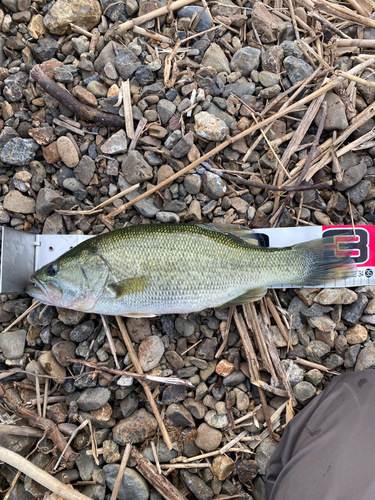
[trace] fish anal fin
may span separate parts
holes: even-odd
[[[141,276],[142,277],[131,278],[116,282],[112,282],[108,284],[108,287],[114,295],[116,300],[126,295],[129,295],[135,293],[144,291],[149,285],[149,281],[147,277]]]
[[[146,313],[127,313],[120,316],[134,318],[147,318],[156,317],[157,315],[152,313],[148,313],[144,312]]]
[[[262,235],[255,233],[252,229],[242,226],[236,226],[235,224],[213,223],[203,223],[201,224],[195,224],[195,225],[217,232],[227,235],[236,237],[240,239],[247,244],[253,246],[267,246]]]
[[[230,301],[226,303],[221,305],[220,307],[226,307],[240,305],[252,302],[259,300],[266,294],[267,290],[267,288],[263,287],[257,287],[259,288],[254,288],[247,291],[243,294],[236,297]]]

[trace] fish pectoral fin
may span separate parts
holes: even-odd
[[[120,316],[126,317],[135,318],[148,318],[155,317],[158,315],[151,313],[127,313]]]
[[[249,245],[254,246],[261,247],[268,246],[264,240],[264,238],[262,234],[255,233],[253,230],[243,226],[237,226],[233,224],[211,223],[194,224],[201,227],[217,232],[227,235],[230,235],[238,238]]]
[[[252,302],[259,300],[266,294],[267,290],[267,288],[263,287],[257,287],[259,288],[254,288],[249,290],[243,294],[222,305],[222,306],[219,307],[226,307],[240,305]]]
[[[108,284],[108,288],[114,295],[116,300],[126,295],[144,291],[148,287],[149,283],[149,279],[144,276],[140,276],[142,277],[131,278],[124,280],[116,282],[112,282]]]

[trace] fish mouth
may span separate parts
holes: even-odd
[[[52,283],[48,283],[48,288],[43,284],[41,280],[34,275],[33,274],[30,278],[33,284],[26,288],[26,292],[32,297],[37,299],[43,303],[50,305],[55,305],[58,300],[60,296],[60,291],[58,287]]]

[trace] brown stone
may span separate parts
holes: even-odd
[[[90,31],[94,27],[99,24],[102,12],[99,2],[96,0],[58,0],[53,5],[44,18],[44,24],[52,34],[63,35],[71,32],[70,22]]]
[[[216,477],[221,481],[223,481],[230,476],[231,473],[233,472],[235,463],[232,459],[225,455],[220,455],[215,457],[212,463],[212,470]]]
[[[31,138],[32,137],[39,145],[43,146],[46,146],[56,139],[54,132],[52,127],[48,126],[49,127],[41,127],[30,129],[28,132]]]
[[[54,79],[54,69],[57,68],[61,68],[63,65],[63,63],[55,59],[51,59],[42,63],[41,64],[41,68],[42,70],[49,78]]]
[[[225,359],[222,359],[217,365],[215,370],[217,374],[223,377],[227,376],[234,371],[235,368],[233,363],[232,363]]]
[[[333,330],[329,332],[324,332],[320,330],[317,329],[315,332],[315,337],[317,341],[321,341],[325,343],[332,349],[334,348],[335,342],[336,339],[338,334],[335,330]]]
[[[93,417],[99,421],[107,421],[111,418],[112,414],[112,408],[110,404],[109,403],[105,403],[102,407],[96,410],[91,410],[90,412]]]
[[[278,37],[285,28],[285,23],[279,18],[268,10],[264,4],[260,2],[255,2],[252,12],[252,19],[253,25],[261,39],[262,43],[269,43],[277,41]]]
[[[58,163],[61,159],[57,147],[57,143],[58,142],[54,141],[43,149],[43,156],[46,162],[50,164]]]
[[[346,337],[348,343],[352,345],[357,344],[364,342],[367,338],[368,335],[367,330],[364,326],[358,324],[354,326],[347,329],[345,333],[345,337]]]
[[[45,34],[47,30],[43,22],[43,16],[39,14],[37,14],[32,17],[28,25],[27,30],[30,35],[36,40],[41,36]]]
[[[12,107],[5,99],[2,104],[2,116],[5,121],[9,119],[13,116],[14,112]]]
[[[93,107],[97,107],[98,106],[98,102],[96,98],[93,94],[83,87],[81,86],[76,86],[73,90],[72,94],[75,97],[80,101],[85,104]]]
[[[168,133],[167,129],[157,124],[153,124],[149,126],[148,131],[151,136],[158,138],[163,139]]]

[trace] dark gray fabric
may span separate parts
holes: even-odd
[[[335,377],[324,391],[303,409],[287,426],[277,449],[269,462],[266,473],[267,500],[375,500],[375,494],[375,370],[364,370]]]

